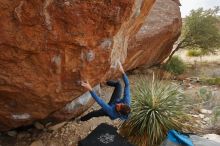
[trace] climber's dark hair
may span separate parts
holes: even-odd
[[[120,111],[119,112],[124,115],[128,115],[131,111],[130,107],[126,104],[122,104],[121,107]]]

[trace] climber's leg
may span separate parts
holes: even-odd
[[[99,110],[93,111],[84,116],[79,119],[82,121],[86,121],[94,117],[107,116],[108,116],[106,112],[104,110],[100,109]]]

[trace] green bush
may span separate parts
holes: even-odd
[[[170,72],[176,75],[182,74],[185,70],[186,68],[186,66],[182,59],[177,56],[173,56],[170,60],[170,61],[167,62],[163,67],[166,71]]]
[[[214,125],[220,120],[219,117],[220,119],[220,106],[218,106],[213,109],[213,114],[212,121]]]
[[[189,51],[188,49],[187,56],[194,57],[199,57],[203,55],[204,55],[202,51],[199,49],[190,49]]]
[[[204,87],[202,87],[202,89],[201,87],[197,93],[199,97],[202,97],[200,98],[204,101],[202,102],[206,102],[212,98],[212,92],[206,88]]]
[[[154,80],[150,80],[146,78],[140,78],[135,84],[134,90],[132,90],[132,95],[133,97],[131,105],[132,112],[128,120],[121,125],[120,130],[121,134],[130,139],[134,144],[139,145],[143,145],[154,146],[160,143],[166,136],[167,131],[171,129],[184,130],[192,128],[184,122],[189,122],[190,117],[184,111],[184,97],[182,92],[178,86],[173,84],[162,81]]]
[[[218,78],[202,78],[201,81],[203,83],[213,85],[220,85],[220,78],[216,77]]]

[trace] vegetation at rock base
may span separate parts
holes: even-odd
[[[214,125],[219,121],[220,121],[220,106],[218,106],[214,108],[213,112],[214,112],[212,121]]]
[[[202,88],[201,87],[197,93],[198,95],[202,100],[202,102],[206,102],[212,98],[212,92],[204,87],[203,87]]]
[[[216,7],[213,9],[204,10],[203,8],[200,8],[196,10],[192,10],[189,16],[188,16],[184,19],[181,36],[177,42],[177,44],[170,56],[168,60],[170,60],[173,55],[177,50],[182,49],[190,49],[194,48],[199,49],[201,50],[203,55],[211,53],[215,53],[220,47],[220,27],[219,29],[220,19],[218,15],[218,14],[220,10],[220,7]]]
[[[192,57],[201,57],[204,53],[203,54],[202,50],[198,49],[190,49],[189,51],[188,49],[187,56]]]
[[[216,77],[218,78],[202,78],[201,81],[202,83],[212,85],[220,85],[220,77]]]
[[[151,146],[159,144],[166,136],[167,131],[171,129],[182,130],[182,131],[189,130],[192,128],[190,125],[185,123],[187,121],[189,122],[191,118],[189,115],[184,112],[184,96],[181,90],[177,85],[166,82],[153,79],[151,80],[148,78],[140,77],[132,91],[132,96],[133,98],[131,106],[132,110],[132,113],[128,120],[121,125],[120,130],[121,134],[129,138],[134,144],[139,145],[146,145]]]
[[[186,66],[182,59],[177,56],[173,56],[166,64],[164,64],[162,68],[169,72],[174,74],[177,75],[181,74],[185,71],[186,67]]]

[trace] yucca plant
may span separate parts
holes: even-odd
[[[130,139],[134,144],[139,145],[150,146],[154,146],[160,143],[165,137],[168,130],[173,129],[179,130],[188,129],[188,130],[192,127],[184,123],[189,120],[189,116],[184,112],[184,101],[183,103],[184,98],[183,93],[177,85],[162,81],[151,79],[140,77],[138,81],[135,82],[135,87],[132,88],[132,101],[131,106],[132,112],[128,120],[121,125],[120,130],[121,134]]]

